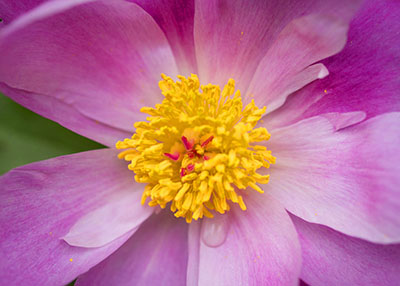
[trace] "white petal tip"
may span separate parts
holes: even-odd
[[[327,68],[323,65],[321,65],[321,68],[319,72],[317,77],[319,78],[317,79],[322,79],[329,75],[329,72]]]

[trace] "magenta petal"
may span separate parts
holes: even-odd
[[[321,64],[308,67],[312,64],[339,52],[345,46],[348,27],[348,24],[341,19],[326,15],[313,14],[293,20],[280,34],[260,63],[256,71],[248,89],[248,93],[253,94],[257,104],[261,106],[267,106],[268,113],[274,110],[283,104],[288,95],[317,79],[322,79],[328,75],[327,69]]]
[[[170,0],[166,1],[162,0],[153,1],[143,0],[128,0],[136,3],[152,16],[165,34],[173,52],[179,69],[180,74],[188,76],[192,73],[197,73],[197,65],[195,56],[193,32],[194,18],[194,0]]]
[[[126,163],[118,159],[116,150],[108,149],[103,149],[60,157],[19,167],[0,177],[0,251],[2,259],[0,259],[0,272],[2,276],[1,284],[18,285],[62,285],[69,282],[101,261],[121,245],[132,233],[132,231],[103,247],[89,249],[69,246],[62,238],[78,220],[92,211],[106,205],[117,195],[122,196],[136,190],[131,173],[126,167]],[[108,224],[105,219],[103,223]]]
[[[302,248],[303,264],[301,278],[311,285],[396,285],[400,280],[400,245],[381,245],[368,242],[361,239],[350,237],[333,230],[325,226],[309,223],[293,215],[292,219],[298,232]]]
[[[358,7],[360,1],[332,0],[276,0],[268,1],[258,0],[252,1],[250,6],[247,0],[227,0],[219,1],[215,0],[207,1],[197,0],[195,6],[194,37],[199,74],[201,81],[206,83],[211,82],[221,84],[225,84],[229,78],[234,78],[240,91],[245,92],[260,62],[276,39],[280,32],[293,20],[302,16],[317,13],[340,18],[347,23]]]
[[[132,132],[134,122],[146,118],[138,111],[143,105],[152,106],[163,99],[158,86],[161,73],[176,75],[177,71],[175,61],[169,45],[163,33],[153,18],[137,5],[124,1],[95,1],[77,6],[38,21],[30,20],[42,17],[40,13],[44,5],[50,5],[50,1],[25,14],[0,31],[0,81],[13,88],[50,96],[74,108],[86,116],[105,124]],[[26,107],[31,108],[31,103],[27,102]],[[55,104],[54,111],[59,106]],[[29,49],[25,44],[29,42]]]
[[[9,23],[17,17],[22,14],[37,6],[42,2],[47,1],[45,0],[38,0],[34,1],[0,1],[0,4],[1,18],[4,22],[0,24],[7,24]]]
[[[368,1],[353,22],[349,34],[349,45],[338,55],[325,62],[332,75],[317,85],[321,89],[329,89],[329,94],[313,106],[305,115],[309,116],[329,112],[345,112],[362,110],[366,112],[368,117],[391,111],[400,111],[399,91],[400,87],[400,37],[394,31],[400,31],[400,1]]]
[[[368,118],[387,112],[400,111],[400,102],[399,98],[400,80],[400,37],[394,32],[400,30],[400,1],[367,1],[363,7],[355,17],[350,26],[348,43],[341,53],[328,59],[323,62],[331,73],[328,77],[312,84],[300,92],[301,99],[297,100],[298,95],[289,98],[287,103],[291,107],[285,105],[281,108],[287,111],[282,113],[282,119],[288,115],[296,120],[325,113],[340,112],[364,111]],[[302,105],[309,105],[306,109],[297,110],[298,103],[291,105],[291,101],[301,102]]]
[[[338,131],[326,118],[320,117],[310,118],[284,128],[271,130],[272,135],[268,145],[277,159],[275,164],[268,171],[271,175],[267,188],[269,193],[280,201],[288,211],[308,221],[323,224],[349,235],[380,243],[394,243],[400,241],[400,218],[398,214],[400,206],[400,195],[399,191],[400,179],[400,154],[399,150],[400,142],[400,113],[387,113]]]
[[[9,26],[1,31],[1,38],[15,31],[31,24],[35,22],[58,14],[73,8],[80,5],[91,2],[97,1],[99,0],[68,0],[70,1],[62,0],[32,0],[32,3],[26,3],[27,1],[20,1],[25,3],[16,4],[0,4],[1,5],[10,6],[11,9],[9,11],[5,12],[6,22],[4,26]]]
[[[248,208],[245,212],[236,207],[228,213],[230,226],[226,240],[223,244],[217,247],[211,247],[204,243],[204,239],[197,239],[197,247],[191,243],[189,250],[188,285],[263,285],[267,284],[274,285],[297,285],[301,264],[301,254],[296,232],[285,209],[272,198],[265,194],[263,198],[257,196],[245,199]],[[197,224],[190,225],[189,237],[199,236],[200,232]],[[198,277],[198,281],[194,280]]]
[[[38,6],[44,2],[49,1],[47,0],[27,0],[23,1],[0,1],[0,9],[1,13],[0,15],[2,20],[3,20],[0,24],[4,24],[7,25],[10,23],[19,16]],[[72,5],[76,5],[78,1],[80,1],[81,2],[83,1],[87,2],[87,0],[77,1],[73,0],[74,1],[68,1],[69,2],[74,4]],[[62,2],[60,1],[52,1],[55,2]],[[64,3],[67,2],[66,0]],[[63,5],[58,5],[61,6]]]
[[[79,277],[76,285],[158,285],[184,285],[186,280],[187,250],[188,224],[182,220],[177,219],[169,213],[164,213],[154,216],[144,223],[136,233],[119,249],[108,258],[85,274]]]

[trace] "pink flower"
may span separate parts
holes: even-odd
[[[400,280],[400,196],[399,191],[400,175],[400,69],[400,4],[395,1],[295,0],[247,1],[127,1],[65,0],[43,1],[8,1],[0,1],[0,91],[22,105],[110,148],[69,155],[19,167],[0,177],[0,285],[62,285],[78,277],[76,285],[296,285],[300,279],[311,285],[394,285]],[[266,172],[270,175],[269,183],[259,185],[265,193],[237,191],[245,196],[246,212],[232,203],[228,212],[188,223],[173,216],[171,211],[139,204],[145,185],[135,182],[126,162],[118,159],[114,143],[132,136],[134,122],[145,120],[146,115],[138,111],[144,106],[153,107],[164,99],[157,85],[162,73],[171,76],[197,74],[202,84],[224,84],[232,77],[246,104],[253,98],[258,107],[267,106],[267,113],[257,125],[267,128],[272,137],[265,144],[277,160]],[[184,143],[190,155],[209,159],[196,151],[189,137]],[[193,163],[181,172],[183,177],[197,169]],[[171,152],[166,158],[177,161],[183,153]]]

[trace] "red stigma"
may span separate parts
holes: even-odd
[[[206,146],[213,140],[214,136],[210,136],[210,137],[203,142],[202,144],[201,142],[201,147],[205,147]]]
[[[180,172],[180,176],[182,177],[186,175],[186,169],[185,168],[181,168]]]
[[[188,141],[188,139],[184,136],[182,136],[181,139],[186,149],[187,151],[188,149],[188,151],[192,149],[194,145],[193,143]]]
[[[179,152],[176,152],[172,154],[168,153],[164,153],[164,155],[173,160],[176,161],[178,160],[180,155]]]
[[[182,135],[181,140],[186,150],[187,151],[182,153],[182,157],[187,156],[191,159],[195,158],[195,160],[203,159],[204,160],[208,160],[211,158],[205,154],[201,155],[200,155],[194,147],[195,147],[195,141],[194,139],[190,140],[189,141],[187,137],[183,136]],[[183,177],[194,171],[195,167],[195,165],[191,163],[186,166],[188,167],[182,168],[180,170],[180,176]],[[174,152],[173,154],[169,153],[165,153],[163,154],[172,160],[177,161],[181,158],[181,154],[178,152]],[[214,136],[211,136],[204,141],[205,142],[199,143],[202,148],[205,148],[214,138]]]

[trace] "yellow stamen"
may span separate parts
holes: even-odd
[[[164,208],[170,203],[170,210],[178,217],[184,217],[188,223],[203,217],[213,217],[213,212],[224,213],[230,210],[230,203],[237,203],[242,210],[247,209],[242,196],[241,189],[250,188],[258,192],[264,193],[257,183],[266,184],[270,177],[255,172],[262,167],[268,168],[276,160],[265,146],[255,144],[269,139],[270,135],[264,127],[254,128],[264,113],[266,108],[258,109],[253,100],[244,108],[239,90],[235,92],[235,82],[231,78],[221,92],[219,86],[209,84],[201,87],[197,76],[193,74],[187,78],[178,75],[179,81],[175,82],[169,77],[163,74],[159,86],[165,98],[161,104],[157,104],[155,108],[143,107],[141,111],[150,115],[145,122],[135,122],[136,132],[132,137],[116,143],[117,149],[126,149],[117,156],[131,162],[127,167],[135,173],[135,181],[146,184],[142,198],[142,205],[149,199],[149,205]]]

